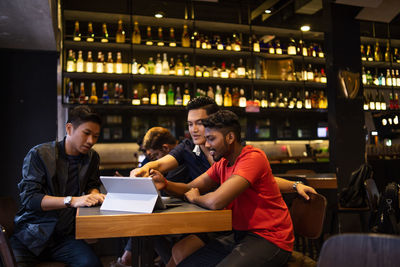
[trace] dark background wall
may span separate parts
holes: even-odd
[[[2,156],[0,174],[0,196],[12,196],[18,198],[17,184],[20,180],[23,160],[30,148],[37,144],[53,140],[55,140],[57,132],[57,53],[53,52],[14,50],[10,50],[0,49],[1,67],[1,93],[6,97],[1,106]]]

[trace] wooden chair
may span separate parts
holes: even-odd
[[[0,254],[3,261],[5,267],[17,267],[14,255],[8,239],[12,235],[14,228],[14,217],[17,211],[16,204],[13,198],[9,197],[0,197]],[[40,267],[50,266],[54,267],[63,267],[67,266],[63,263],[57,262],[42,262],[35,266]]]
[[[310,199],[308,201],[301,197],[295,198],[292,203],[290,210],[292,220],[296,239],[295,248],[300,246],[298,240],[302,239],[302,253],[294,251],[291,258],[286,266],[292,267],[297,266],[314,266],[317,264],[309,258],[304,256],[308,254],[312,257],[317,255],[314,255],[313,251],[315,248],[318,255],[320,244],[319,246],[319,242],[312,242],[317,240],[320,238],[323,228],[326,210],[327,202],[326,198],[322,195],[318,194],[310,194]]]
[[[363,267],[378,267],[376,266],[392,267],[399,266],[400,244],[400,237],[391,235],[371,234],[341,234],[339,235],[333,236],[325,242],[322,248],[318,262],[318,267],[335,267],[340,266]]]

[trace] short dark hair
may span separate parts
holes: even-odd
[[[197,97],[190,100],[187,105],[187,109],[188,111],[196,109],[205,109],[208,116],[209,115],[215,113],[219,110],[219,108],[214,99],[211,98],[206,96],[199,96],[201,97]]]
[[[154,127],[150,129],[149,129],[145,135],[143,139],[142,147],[147,150],[148,149],[155,149],[159,150],[162,149],[162,145],[167,144],[176,145],[177,141],[173,135],[172,135],[168,129],[161,127]]]
[[[219,111],[213,114],[212,114],[207,118],[202,120],[203,126],[206,128],[216,129],[220,130],[225,134],[232,131],[235,135],[238,142],[242,141],[241,140],[241,128],[238,116],[234,113],[232,111],[226,110],[219,110]]]
[[[75,106],[72,110],[70,110],[68,118],[67,123],[71,123],[75,128],[79,127],[82,123],[89,122],[93,122],[99,124],[100,127],[102,123],[101,117],[89,107],[86,105]]]

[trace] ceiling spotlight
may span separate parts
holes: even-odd
[[[267,14],[271,14],[272,12],[270,9],[266,9],[265,12]]]
[[[154,16],[157,18],[163,18],[164,16],[165,15],[161,12],[157,12]]]
[[[309,29],[311,29],[309,25],[304,25],[302,26],[301,26],[300,30],[304,32],[309,31],[311,30]]]

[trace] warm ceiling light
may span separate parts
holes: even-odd
[[[164,15],[160,12],[157,12],[154,16],[157,18],[163,18]]]
[[[273,12],[269,9],[266,9],[265,12],[267,14],[269,14]]]
[[[309,31],[311,30],[309,29],[311,29],[309,25],[304,25],[302,26],[301,26],[300,30],[304,32]]]

